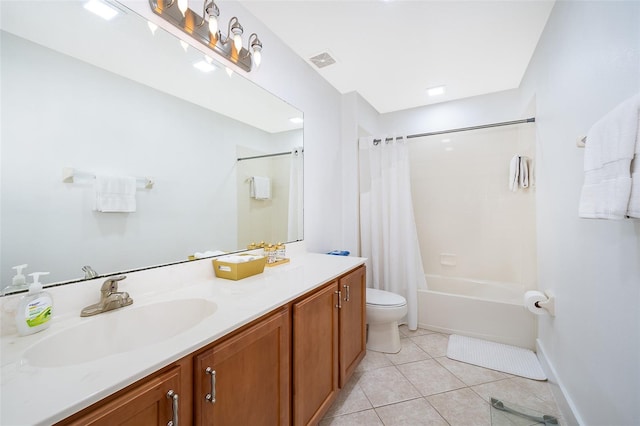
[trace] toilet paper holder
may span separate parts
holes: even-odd
[[[524,293],[524,305],[528,310],[536,315],[543,315],[548,314],[555,317],[555,297],[549,290],[543,292],[536,290],[531,290]]]
[[[547,291],[545,291],[544,294],[547,298],[547,300],[545,301],[539,301],[535,302],[535,306],[539,308],[541,308],[547,310],[551,316],[555,316],[555,297]]]

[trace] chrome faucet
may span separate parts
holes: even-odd
[[[133,300],[127,292],[118,292],[118,282],[125,279],[126,275],[121,275],[107,279],[102,285],[101,290],[101,297],[98,303],[83,308],[80,316],[85,317],[120,308],[132,304]]]
[[[86,265],[82,267],[82,271],[85,272],[85,276],[84,277],[85,279],[89,279],[96,278],[98,275],[96,271],[90,266],[88,265]]]

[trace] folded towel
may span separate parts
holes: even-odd
[[[634,156],[638,126],[638,112],[640,105],[640,95],[636,95],[622,103],[593,125],[587,135],[585,150],[584,165],[585,177],[580,200],[579,216],[585,218],[620,219],[626,217],[631,195],[631,161]]]
[[[631,192],[627,211],[627,215],[632,218],[640,218],[640,111],[638,114],[638,126],[636,134],[635,153],[632,163],[631,170],[631,181],[632,179]]]
[[[529,159],[525,156],[521,156],[519,166],[519,183],[520,187],[525,189],[529,187]]]
[[[257,200],[267,200],[271,198],[271,183],[269,177],[253,176],[251,179],[250,195]]]
[[[95,210],[101,212],[136,212],[136,201],[135,197],[136,189],[136,177],[130,177],[104,176],[97,175],[94,184],[95,196]]]
[[[511,160],[510,164],[509,175],[509,189],[515,192],[518,188],[519,178],[520,156],[516,154]]]

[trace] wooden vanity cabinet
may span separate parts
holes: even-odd
[[[179,426],[242,425],[260,426],[318,424],[365,354],[365,268],[361,266],[218,340],[58,423],[58,425],[126,425],[137,426],[168,425],[173,417],[174,404],[169,391],[178,393]]]
[[[292,312],[293,320],[293,369],[293,425],[318,424],[335,399],[340,388],[347,382],[366,353],[365,314],[365,268],[361,266],[323,287],[316,292],[293,304]]]
[[[338,286],[342,297],[341,307],[339,311],[339,340],[340,344],[339,357],[339,384],[341,389],[345,385],[366,353],[366,268],[362,266],[339,278]]]
[[[93,426],[166,426],[172,421],[176,420],[175,415],[179,416],[177,419],[180,425],[191,425],[192,416],[191,383],[191,367],[186,360],[182,360],[156,373],[143,379],[115,394],[62,421],[56,425]],[[177,395],[177,403],[174,407],[174,399],[173,395]]]
[[[289,309],[284,309],[230,338],[202,352],[194,357],[195,380],[195,425],[240,425],[265,426],[288,425],[290,418],[290,325]]]

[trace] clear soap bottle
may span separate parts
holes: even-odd
[[[49,272],[35,272],[28,275],[33,276],[33,282],[30,284],[28,293],[21,298],[16,313],[16,324],[19,334],[25,336],[41,331],[49,327],[52,314],[52,310],[53,300],[49,293],[43,291],[42,285],[39,281],[39,276],[49,274]]]

